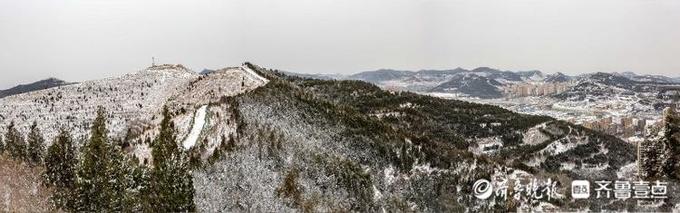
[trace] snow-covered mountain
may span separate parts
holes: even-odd
[[[24,135],[30,123],[36,120],[50,142],[58,129],[65,126],[78,138],[86,135],[98,106],[104,106],[109,114],[107,126],[113,137],[133,141],[126,153],[147,161],[150,148],[145,141],[157,134],[161,108],[169,105],[178,134],[177,143],[182,144],[189,153],[199,152],[202,161],[192,172],[195,193],[193,199],[198,211],[215,212],[252,211],[259,212],[290,211],[357,211],[361,212],[388,211],[490,211],[608,209],[627,205],[625,201],[574,201],[565,196],[557,196],[553,200],[480,200],[471,193],[472,183],[481,178],[494,180],[504,178],[512,182],[524,180],[559,180],[560,194],[568,194],[565,187],[573,179],[604,179],[631,178],[635,163],[635,147],[617,138],[548,117],[515,113],[499,107],[456,100],[448,100],[407,92],[387,91],[367,82],[342,80],[322,80],[296,76],[246,63],[242,66],[221,69],[202,75],[178,65],[160,65],[118,77],[90,81],[0,98],[0,136],[9,122],[15,121]],[[497,92],[492,90],[505,84],[540,81],[548,76],[536,71],[518,73],[483,68],[470,71],[460,69],[440,71],[400,72],[383,71],[369,78],[394,80],[407,79],[411,82],[446,81],[434,87],[479,90],[478,86],[489,85],[482,94]],[[670,201],[677,202],[678,198],[669,192]],[[540,183],[536,187],[546,188],[552,185]]]
[[[537,70],[527,71],[503,71],[487,67],[480,67],[470,70],[459,68],[451,70],[436,70],[406,71],[390,70],[386,69],[359,73],[345,77],[341,77],[337,79],[349,79],[366,81],[391,90],[404,90],[418,92],[450,93],[457,96],[464,96],[480,98],[496,98],[510,96],[516,96],[527,91],[535,90],[542,85],[550,88],[550,92],[533,92],[538,94],[553,95],[553,87],[561,88],[566,87],[572,88],[558,97],[572,96],[579,93],[588,91],[603,94],[617,90],[624,90],[636,92],[651,92],[656,91],[654,85],[678,84],[677,79],[659,75],[639,75],[631,72],[615,73],[607,73],[601,72],[584,74],[576,76],[570,76],[560,72],[547,74]]]
[[[35,121],[43,131],[49,144],[60,128],[65,128],[70,130],[76,138],[85,136],[95,116],[96,111],[99,106],[105,107],[110,116],[108,123],[111,133],[115,137],[122,137],[130,130],[140,131],[136,134],[144,134],[149,131],[149,127],[155,126],[160,120],[160,113],[163,106],[168,105],[184,113],[176,117],[176,121],[181,132],[186,133],[194,111],[201,106],[217,100],[223,96],[234,95],[254,88],[262,84],[260,80],[250,76],[242,67],[230,68],[217,71],[205,76],[200,75],[180,65],[160,65],[118,77],[83,82],[10,96],[0,99],[0,132],[4,132],[9,122],[15,122],[20,132],[26,133],[30,124]]]
[[[381,70],[362,72],[349,76],[348,75],[348,79],[358,80],[362,80],[370,82],[380,82],[400,79],[411,76],[415,73],[408,71],[403,71],[387,69],[381,69]]]
[[[639,97],[641,93],[647,96],[653,97],[660,91],[657,87],[669,84],[664,81],[660,82],[647,82],[637,81],[623,75],[615,73],[607,73],[599,72],[597,73],[587,74],[576,77],[578,79],[569,90],[553,96],[562,99],[575,99],[582,100],[587,98],[597,100],[617,98],[622,96]]]
[[[449,93],[460,93],[468,95],[473,97],[486,98],[499,98],[503,96],[503,92],[499,88],[504,85],[492,78],[488,78],[483,76],[480,76],[474,73],[467,73],[462,75],[454,75],[450,80],[435,87],[428,92]]]
[[[410,71],[383,70],[363,72],[349,76],[344,79],[349,79],[366,81],[388,89],[405,90],[419,92],[428,92],[449,93],[458,94],[464,96],[483,98],[497,98],[503,96],[504,87],[516,84],[525,83],[541,83],[545,82],[552,83],[569,81],[571,78],[563,74],[556,76],[552,74],[545,74],[538,70],[512,72],[514,71],[503,71],[487,67],[480,67],[472,70],[468,70],[460,68],[449,70],[421,70],[416,72]]]
[[[621,205],[621,203],[607,203],[595,202],[587,204],[568,201],[557,205],[546,202],[519,202],[509,206],[504,202],[481,202],[470,194],[461,191],[469,189],[470,184],[481,177],[507,177],[514,181],[523,178],[543,178],[554,175],[566,178],[616,178],[617,174],[629,175],[634,158],[634,147],[618,139],[545,117],[517,114],[494,106],[442,99],[410,93],[388,92],[368,83],[357,81],[333,81],[294,77],[260,68],[253,68],[271,80],[269,84],[219,104],[234,110],[239,136],[236,149],[207,169],[194,172],[198,208],[208,211],[268,211],[306,209],[314,211],[329,211],[331,207],[353,211],[401,210],[399,203],[411,203],[410,209],[416,211],[455,211],[448,203],[477,211],[524,208],[532,209],[541,206],[570,209]]]
[[[69,83],[59,79],[53,78],[49,78],[47,79],[28,84],[20,85],[4,90],[0,90],[0,98],[23,93],[46,89],[59,86],[68,85]]]
[[[544,81],[550,83],[562,83],[571,81],[573,78],[573,77],[566,75],[560,72],[556,72],[558,73],[548,74],[544,79]]]
[[[299,73],[283,71],[279,71],[287,75],[300,77],[304,78],[315,79],[326,80],[341,79],[345,79],[343,78],[347,77],[341,74],[315,74]]]
[[[673,78],[661,75],[648,75],[650,74],[640,75],[633,72],[622,72],[620,73],[615,73],[615,74],[623,76],[634,81],[642,82],[655,83],[680,83],[678,80]]]
[[[204,68],[201,72],[198,73],[204,75],[205,75],[215,72],[215,70],[211,69]]]

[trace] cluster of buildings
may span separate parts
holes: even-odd
[[[627,138],[635,136],[641,136],[645,135],[647,128],[651,125],[657,125],[661,123],[656,121],[652,122],[645,118],[622,117],[615,119],[612,117],[606,117],[600,119],[589,121],[584,121],[581,125],[587,128],[623,138]]]
[[[518,97],[539,96],[550,95],[560,93],[565,91],[569,89],[569,83],[544,83],[538,84],[523,83],[519,84],[515,84],[504,88],[505,93],[512,97]]]

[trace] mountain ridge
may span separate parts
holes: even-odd
[[[539,116],[527,116],[507,111],[495,106],[476,104],[461,101],[433,98],[406,92],[391,92],[382,90],[374,85],[360,81],[338,81],[318,80],[291,76],[267,70],[260,70],[278,78],[274,83],[257,89],[257,95],[266,95],[257,99],[269,104],[260,103],[257,107],[250,104],[241,108],[245,110],[256,110],[246,117],[257,117],[256,122],[275,122],[279,110],[293,110],[329,112],[335,111],[330,109],[314,109],[314,106],[329,107],[342,110],[331,116],[301,114],[301,119],[324,120],[328,118],[334,120],[321,122],[342,124],[348,115],[360,116],[372,122],[379,122],[375,128],[369,131],[365,129],[366,124],[354,123],[346,128],[353,131],[347,133],[345,137],[353,135],[365,139],[380,138],[384,129],[388,132],[393,129],[403,133],[390,133],[386,135],[405,137],[407,142],[406,153],[413,152],[412,158],[406,159],[400,157],[392,164],[398,163],[407,167],[399,172],[379,165],[368,166],[366,160],[358,160],[359,164],[369,167],[367,176],[376,184],[373,194],[393,195],[389,184],[373,177],[380,177],[389,171],[397,177],[412,175],[425,165],[416,162],[430,162],[427,166],[431,171],[453,172],[450,162],[443,155],[462,162],[470,162],[472,156],[495,159],[491,161],[492,168],[527,171],[531,174],[537,174],[541,171],[577,178],[582,177],[598,178],[615,177],[626,166],[630,166],[634,158],[632,154],[633,147],[618,139],[572,125]],[[269,94],[282,92],[293,94],[301,99],[292,103],[309,104],[310,110],[306,107],[279,106],[279,102],[288,103],[292,100],[270,97]],[[534,139],[527,135],[518,137],[517,132],[528,132],[536,129],[550,139]],[[442,208],[436,204],[419,199],[416,204],[420,210]],[[472,153],[473,147],[482,146],[486,147],[487,141],[496,146],[487,153]],[[468,180],[476,178],[456,173],[449,173],[453,185],[460,184],[458,177]],[[374,142],[352,143],[350,139],[349,144],[363,145],[364,153]],[[228,161],[217,164],[221,166],[240,164]],[[295,134],[308,134],[308,130],[294,130]],[[448,150],[455,155],[449,156],[437,150]],[[442,194],[434,194],[440,200],[449,200]],[[599,147],[607,147],[609,155],[604,154]],[[575,171],[569,168],[570,163],[577,164]],[[219,178],[229,178],[228,174],[220,173]],[[252,93],[245,93],[243,98],[255,95]],[[463,203],[475,201],[461,198]],[[614,204],[587,204],[597,206]],[[387,123],[391,128],[380,127]],[[582,142],[571,144],[574,139]],[[303,185],[310,186],[306,179]],[[348,122],[360,118],[349,118]],[[389,208],[378,202],[380,207]],[[424,188],[411,190],[430,190]],[[315,128],[319,129],[336,129],[334,128]],[[338,142],[334,146],[346,143]],[[422,154],[415,150],[424,150]],[[278,110],[270,108],[275,105]],[[414,149],[409,146],[420,147]],[[372,203],[380,200],[368,201]]]
[[[516,113],[496,106],[437,98],[406,91],[388,91],[368,82],[356,80],[321,80],[295,76],[245,62],[241,67],[225,68],[203,75],[188,71],[181,66],[166,66],[147,69],[118,77],[83,82],[78,84],[27,93],[0,99],[0,133],[9,121],[16,121],[20,132],[26,132],[26,125],[41,117],[39,125],[48,139],[59,123],[72,123],[75,138],[80,138],[87,133],[81,126],[88,126],[93,106],[102,105],[108,107],[111,137],[128,139],[127,153],[147,163],[150,148],[145,141],[156,134],[160,106],[167,106],[173,115],[179,144],[186,138],[194,124],[199,124],[198,137],[186,151],[198,164],[192,173],[195,192],[194,200],[199,211],[364,211],[477,211],[534,209],[546,206],[565,210],[610,208],[625,205],[624,201],[574,201],[566,197],[557,197],[553,200],[521,201],[481,200],[472,195],[470,186],[478,179],[508,178],[512,181],[522,179],[557,180],[562,187],[574,179],[617,179],[621,173],[628,177],[631,165],[635,165],[634,146],[617,138],[548,117]],[[451,77],[461,76],[493,83],[489,76],[510,76],[500,70],[459,74]],[[519,77],[535,76],[537,72],[529,72]]]
[[[51,77],[46,79],[26,84],[21,84],[5,90],[0,90],[0,99],[8,96],[20,94],[40,90],[49,89],[49,88],[73,84],[56,78]]]
[[[327,76],[310,74],[298,75],[303,77],[321,79],[334,78],[340,80],[346,79],[351,80],[360,80],[372,83],[388,89],[397,90],[404,90],[416,92],[432,92],[432,91],[449,93],[476,98],[497,98],[507,95],[502,93],[507,92],[512,85],[521,84],[555,84],[576,86],[580,82],[589,78],[598,78],[604,76],[616,78],[604,84],[623,83],[615,86],[630,90],[640,90],[649,91],[654,89],[642,84],[680,84],[680,80],[660,75],[641,75],[631,72],[615,72],[611,73],[599,72],[581,74],[572,76],[559,72],[546,74],[539,70],[519,71],[505,71],[488,67],[479,67],[471,70],[460,68],[452,69],[430,70],[425,69],[416,71],[385,69],[361,72],[343,76]],[[474,74],[501,83],[484,83],[478,87],[479,91],[466,88],[457,88],[461,85],[473,85],[481,82],[471,82],[476,79],[457,76],[458,75]],[[470,80],[470,82],[450,82],[454,80]],[[599,82],[607,79],[598,79]]]

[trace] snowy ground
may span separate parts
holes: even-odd
[[[268,80],[249,69],[242,67],[224,68],[207,75],[200,75],[179,65],[159,65],[122,76],[90,81],[11,96],[0,99],[0,135],[4,135],[8,124],[14,121],[22,134],[27,134],[30,123],[37,121],[44,135],[47,145],[50,145],[61,127],[69,130],[79,143],[83,142],[96,115],[97,106],[106,107],[109,136],[115,138],[123,138],[128,130],[132,130],[138,139],[153,139],[157,133],[163,106],[168,106],[173,114],[179,142],[185,142],[188,147],[205,139],[213,146],[221,141],[221,137],[232,133],[232,124],[227,120],[229,115],[224,110],[206,106],[212,103],[218,103],[224,97],[237,95],[264,85]],[[130,151],[141,160],[148,159],[150,150],[147,144],[136,144]],[[211,113],[216,113],[215,121],[211,121]],[[209,127],[211,133],[200,134],[205,131]],[[193,126],[207,126],[203,129],[191,127]],[[198,113],[194,113],[196,108],[201,108]],[[194,128],[197,133],[189,134]],[[180,141],[186,138],[191,140]],[[207,119],[210,123],[206,124]]]
[[[242,66],[241,69],[242,69],[251,76],[265,83],[265,84],[270,81],[269,80],[259,75],[255,72],[246,66]]]
[[[105,107],[108,114],[107,121],[107,127],[112,137],[123,137],[130,124],[142,124],[159,118],[160,111],[168,99],[178,94],[193,81],[199,78],[198,74],[179,65],[162,65],[117,77],[88,81],[72,85],[58,87],[7,97],[0,99],[0,133],[4,133],[8,124],[14,120],[20,132],[26,134],[31,123],[36,121],[43,132],[48,145],[61,128],[66,128],[77,138],[85,136],[89,133],[90,126],[96,115],[96,111],[99,106]]]

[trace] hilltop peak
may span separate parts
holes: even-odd
[[[183,65],[181,64],[161,64],[159,65],[153,65],[145,69],[145,70],[154,71],[173,70],[184,71],[191,71]]]
[[[490,71],[492,72],[499,71],[499,70],[488,67],[480,67],[476,68],[470,71],[475,72],[490,72]]]
[[[197,75],[197,73],[189,69],[183,65],[181,64],[162,64],[160,65],[154,65],[145,69],[140,72],[143,73],[149,73],[164,74],[168,74],[178,76],[182,76]]]
[[[27,84],[23,84],[10,88],[6,90],[0,90],[0,98],[6,97],[8,96],[31,92],[34,91],[42,90],[50,88],[70,84],[62,80],[52,77],[46,79]]]

